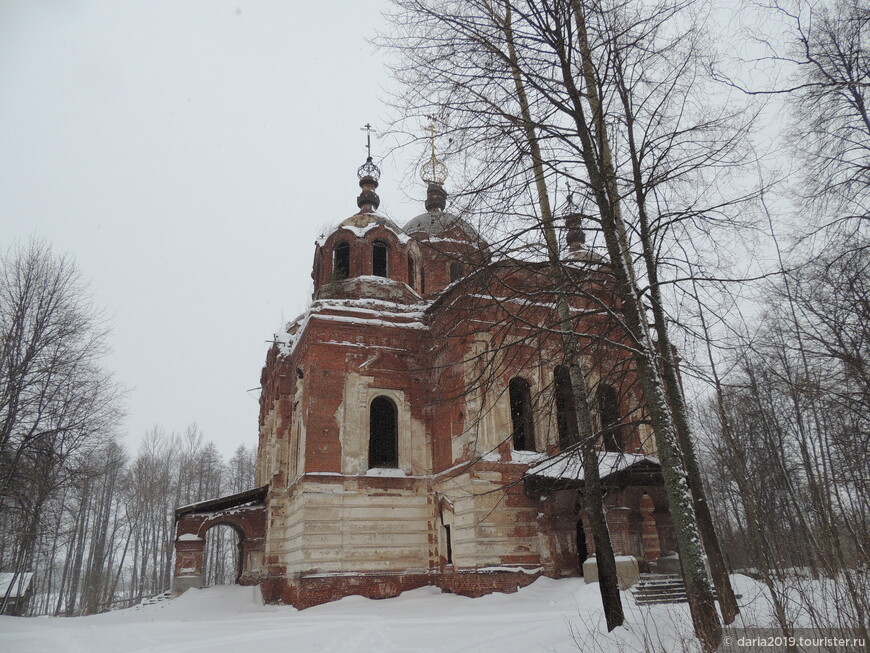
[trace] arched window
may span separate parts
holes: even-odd
[[[614,452],[623,451],[623,446],[621,440],[619,428],[620,417],[617,396],[616,392],[613,387],[607,384],[601,384],[597,393],[598,408],[603,437],[604,446],[606,451]]]
[[[369,468],[384,467],[398,467],[398,422],[397,409],[395,404],[389,397],[379,396],[372,401],[370,407]]]
[[[334,253],[333,274],[336,279],[347,279],[350,275],[350,247],[349,243],[342,241],[337,244],[334,249]]]
[[[383,277],[388,277],[388,245],[382,241],[374,241],[372,248],[372,271],[373,275]]]
[[[408,255],[408,284],[412,289],[415,288],[416,282],[416,268],[414,258]]]
[[[524,450],[535,451],[535,444],[530,383],[525,379],[520,377],[514,377],[509,384],[509,395],[511,415],[513,430],[513,445],[515,450]]]
[[[579,442],[579,433],[572,386],[568,366],[560,365],[554,368],[554,389],[557,417],[557,427],[560,447],[564,449]]]
[[[461,262],[457,261],[450,262],[449,271],[450,283],[457,281],[463,276],[463,266]]]

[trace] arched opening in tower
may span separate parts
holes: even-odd
[[[509,395],[513,433],[513,445],[515,450],[524,450],[535,451],[535,443],[530,383],[522,377],[514,377],[509,384]]]
[[[398,467],[398,430],[397,409],[395,404],[390,398],[381,396],[375,398],[372,402],[370,408],[369,468],[388,467],[393,468]]]
[[[350,247],[348,242],[340,242],[335,246],[334,253],[334,262],[333,273],[336,280],[347,279],[350,275]]]
[[[618,452],[624,450],[619,426],[620,416],[617,395],[613,386],[606,384],[601,384],[597,392],[598,408],[603,436],[604,449],[609,452]]]
[[[572,387],[569,370],[566,365],[559,365],[554,370],[554,384],[557,419],[557,428],[560,448],[565,449],[575,443],[579,442],[579,434]]]
[[[381,241],[374,241],[372,249],[372,274],[375,276],[388,277],[388,248],[387,244]]]

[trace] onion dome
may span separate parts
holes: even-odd
[[[424,233],[432,237],[438,237],[454,229],[459,229],[471,242],[479,242],[481,238],[477,231],[466,221],[451,213],[440,210],[430,210],[413,218],[404,225],[403,230],[406,234]]]
[[[400,237],[404,237],[406,232],[387,217],[374,211],[366,212],[363,211],[348,218],[341,222],[336,229],[343,228],[348,228],[358,236],[362,236],[369,230],[377,226],[382,225]]]
[[[380,169],[373,162],[371,156],[368,156],[366,162],[358,169],[357,173],[359,180],[359,184],[362,191],[357,199],[357,205],[362,213],[372,213],[379,207],[380,199],[376,192],[380,175]]]
[[[381,171],[373,162],[371,154],[371,134],[373,130],[372,126],[368,122],[361,130],[367,132],[367,158],[365,163],[358,169],[357,174],[362,191],[356,200],[361,213],[373,213],[379,207],[380,199],[376,192]]]
[[[436,129],[432,125],[428,129],[430,133],[431,156],[420,168],[420,177],[427,185],[427,198],[425,204],[426,210],[430,212],[443,211],[446,207],[447,192],[443,189],[443,184],[449,174],[446,165],[436,157],[434,138]]]

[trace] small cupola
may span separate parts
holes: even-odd
[[[357,198],[357,204],[361,213],[366,214],[374,213],[378,208],[380,204],[380,199],[376,191],[380,174],[380,169],[374,164],[371,156],[368,156],[366,162],[359,168],[357,173],[361,190],[360,194]]]
[[[566,243],[571,253],[576,253],[582,250],[586,241],[586,237],[583,228],[583,224],[585,217],[580,211],[576,205],[573,198],[573,194],[569,191],[566,198],[566,202],[563,211],[563,219],[565,224],[566,234]]]
[[[586,264],[601,264],[601,257],[593,252],[586,242],[586,234],[584,230],[584,224],[591,221],[592,217],[583,213],[582,208],[577,206],[573,194],[569,189],[565,202],[558,211],[564,224],[565,242],[567,246],[567,259],[576,263],[582,262]]]
[[[371,157],[370,124],[362,128],[369,133],[367,140],[368,157],[357,173],[361,192],[357,198],[358,212],[341,222],[327,235],[322,236],[317,242],[312,273],[315,299],[354,299],[375,298],[407,303],[419,301],[419,275],[421,255],[417,243],[408,237],[405,232],[386,216],[378,212],[380,199],[376,192],[381,172]]]
[[[448,172],[447,166],[437,158],[435,148],[435,127],[430,125],[430,158],[420,167],[420,177],[426,185],[425,212],[413,218],[404,225],[404,231],[420,243],[423,254],[423,267],[420,272],[423,293],[427,295],[438,293],[452,283],[462,278],[489,259],[488,246],[478,233],[468,222],[446,210],[448,194],[444,187]]]
[[[426,211],[430,213],[443,212],[446,208],[446,201],[448,195],[443,186],[448,174],[448,170],[445,164],[436,157],[434,139],[434,127],[430,126],[430,137],[431,155],[428,161],[421,166],[420,173],[421,178],[427,185],[427,197],[425,203]]]

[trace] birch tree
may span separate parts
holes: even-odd
[[[703,496],[691,448],[691,437],[672,361],[660,286],[666,282],[662,255],[681,229],[707,229],[742,197],[728,199],[716,194],[714,178],[742,161],[748,116],[728,107],[705,106],[698,85],[708,54],[697,49],[702,36],[687,16],[697,3],[681,3],[483,2],[463,3],[400,1],[403,36],[393,43],[404,55],[396,73],[406,85],[401,107],[410,117],[430,113],[449,118],[454,149],[465,164],[463,194],[468,206],[479,204],[509,226],[524,185],[538,198],[536,216],[542,225],[548,212],[543,199],[559,177],[580,187],[588,225],[599,231],[620,298],[620,310],[612,314],[630,336],[631,351],[642,382],[667,485],[698,635],[709,650],[718,642],[719,624],[701,556],[693,502],[703,509]],[[724,568],[717,564],[717,582],[722,585],[726,619],[733,619],[736,608]],[[658,342],[654,343],[647,329],[646,307],[651,287]],[[513,51],[504,41],[504,26],[495,18],[509,12],[512,16]],[[716,555],[715,534],[708,515],[703,515],[712,555]],[[693,183],[698,192],[685,192]],[[685,42],[696,47],[680,50]],[[697,498],[688,489],[698,487]]]

